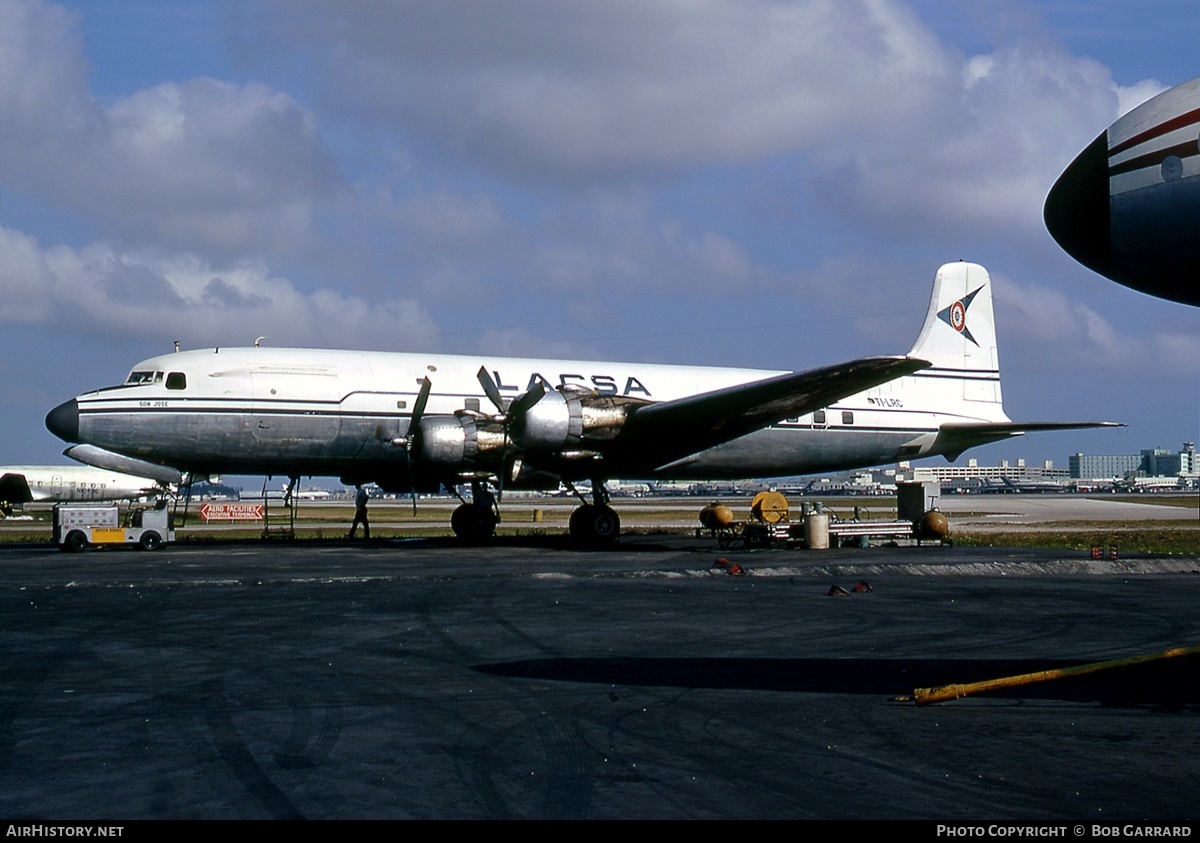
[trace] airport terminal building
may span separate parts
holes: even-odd
[[[1195,443],[1185,441],[1181,450],[1174,452],[1161,448],[1147,449],[1136,455],[1088,455],[1077,453],[1070,456],[1068,472],[1071,479],[1109,479],[1133,476],[1152,477],[1187,477],[1196,476],[1198,469]]]

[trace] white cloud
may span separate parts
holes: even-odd
[[[183,340],[186,345],[250,344],[257,336],[268,335],[279,345],[300,345],[395,348],[415,337],[423,341],[412,345],[431,347],[437,342],[437,327],[423,307],[402,298],[373,302],[325,288],[306,293],[257,262],[245,262],[216,267],[192,255],[165,255],[154,251],[123,251],[99,242],[80,249],[61,245],[42,250],[30,236],[0,228],[0,264],[5,266],[3,321],[72,326],[73,330],[110,337],[135,336],[140,339]]]
[[[1085,372],[1104,371],[1107,377],[1126,379],[1194,377],[1200,375],[1200,336],[1155,328],[1137,333],[1119,328],[1093,308],[1062,293],[1036,284],[1020,284],[1000,275],[993,275],[995,295],[1007,313],[1016,315],[1004,323],[1002,345],[1028,355],[1033,351],[1041,361],[1052,360],[1054,370],[1060,372],[1068,368]],[[1005,353],[1002,346],[1001,363],[1003,368]]]
[[[20,232],[0,227],[0,266],[4,267],[0,274],[0,313],[5,321],[11,323],[38,323],[49,319],[53,309],[53,274],[48,266],[35,238]]]
[[[1041,205],[1051,184],[1074,155],[1117,116],[1119,96],[1108,69],[1089,59],[1078,58],[1043,44],[1025,43],[964,61],[959,88],[918,118],[885,127],[885,132],[850,139],[846,144],[817,155],[826,162],[825,173],[815,181],[828,206],[861,223],[899,234],[962,242],[966,238],[1006,238],[1011,242],[1026,242],[1042,233]]]
[[[96,120],[97,110],[86,88],[87,66],[75,16],[59,6],[32,0],[1,0],[0,5],[0,113],[3,117],[4,131],[0,133],[0,161],[31,146],[29,152],[36,153],[45,146],[56,147],[60,131],[68,127],[77,129]]]
[[[768,157],[788,159],[808,203],[863,228],[931,242],[999,234],[1019,243],[1042,231],[1041,204],[1049,185],[1070,159],[1126,106],[1158,90],[1157,81],[1119,87],[1099,62],[1070,54],[1031,14],[1024,13],[1003,46],[988,54],[967,56],[939,39],[908,4],[892,0],[730,3],[719,0],[677,0],[652,4],[623,0],[583,6],[548,0],[379,5],[263,0],[271,24],[263,30],[312,52],[324,108],[413,140],[438,160],[451,155],[520,183],[570,187],[703,173],[712,165],[749,165]]]
[[[90,96],[76,18],[53,4],[24,0],[0,0],[0,167],[0,179],[63,210],[86,213],[91,224],[105,234],[181,248],[260,254],[296,248],[309,233],[313,204],[338,190],[338,177],[332,157],[317,134],[311,115],[286,95],[255,84],[241,85],[205,78],[166,83],[129,95],[106,107]]]
[[[1167,89],[1167,86],[1155,79],[1147,79],[1130,86],[1115,86],[1118,99],[1118,106],[1117,110],[1119,115],[1124,115],[1139,105]]]
[[[945,85],[945,53],[903,6],[881,0],[835,2],[731,4],[717,0],[683,0],[651,4],[628,0],[584,5],[538,0],[501,4],[469,2],[369,5],[312,0],[300,3],[265,3],[275,13],[266,31],[285,33],[313,52],[327,105],[375,123],[387,123],[515,174],[593,179],[663,167],[672,169],[721,161],[747,161],[834,139],[851,126],[863,131],[902,118],[917,98]]]

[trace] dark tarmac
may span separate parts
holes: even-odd
[[[707,539],[627,537],[615,552],[575,552],[554,539],[526,539],[475,549],[433,539],[375,543],[216,543],[172,546],[153,554],[119,549],[71,556],[42,546],[0,548],[0,814],[41,819],[651,818],[1182,819],[1196,815],[1200,694],[1196,661],[1184,659],[968,698],[923,708],[890,700],[917,687],[995,677],[1200,643],[1198,558],[1130,559],[1101,563],[1053,552],[920,548],[814,551],[718,551]],[[873,592],[828,597],[831,584],[849,587],[868,579]],[[722,555],[749,571],[738,578],[710,569]]]

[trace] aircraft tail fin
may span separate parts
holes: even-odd
[[[908,356],[929,361],[931,366],[903,378],[904,388],[931,408],[960,416],[960,420],[943,422],[930,451],[954,460],[966,449],[1030,432],[1122,426],[1113,422],[1012,422],[1003,412],[997,345],[990,278],[986,269],[978,264],[959,262],[944,265],[937,271],[929,308],[921,332]]]
[[[33,498],[25,475],[14,473],[4,473],[0,480],[0,503],[7,504],[22,504],[32,502]]]
[[[910,376],[926,398],[934,400],[969,402],[986,417],[1006,420],[1001,409],[1002,398],[990,278],[986,269],[978,264],[959,262],[942,265],[936,274],[930,304],[922,329],[908,356],[931,362],[931,367]]]

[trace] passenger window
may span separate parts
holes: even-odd
[[[813,418],[813,423],[817,425],[822,425],[826,423],[826,414],[824,410],[814,411]]]
[[[167,375],[166,382],[167,389],[176,390],[182,390],[186,388],[186,374],[179,372],[172,372]]]
[[[854,422],[854,416],[852,411],[842,411],[842,423],[846,425],[852,425]]]

